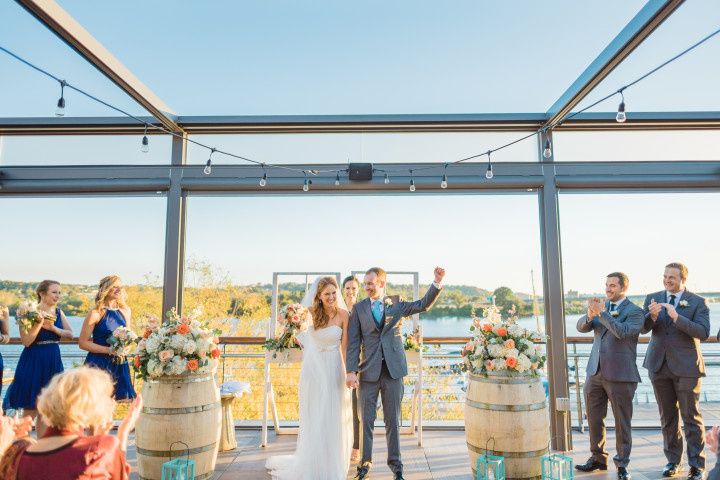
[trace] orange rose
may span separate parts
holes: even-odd
[[[483,323],[482,326],[482,330],[485,332],[490,332],[492,329],[492,325],[489,323]]]
[[[513,339],[509,339],[504,342],[504,347],[508,349],[512,349],[515,348],[515,343]]]
[[[499,327],[497,331],[497,335],[502,336],[506,336],[508,332],[507,333],[507,328],[503,327]]]
[[[186,324],[180,324],[177,330],[179,332],[177,333],[184,335],[190,332],[190,326]]]
[[[490,360],[486,360],[485,362],[485,366],[488,371],[490,371],[494,369],[494,365],[492,361]]]
[[[187,369],[190,371],[196,371],[198,368],[199,367],[198,362],[196,359],[192,359],[187,362]]]
[[[140,368],[141,360],[140,362],[140,357],[136,355],[134,358],[134,365],[136,368]]]
[[[217,359],[220,355],[220,350],[216,348],[211,351],[210,354],[213,359]]]
[[[511,368],[515,368],[517,365],[518,360],[514,357],[507,357],[506,359],[506,363],[507,367]]]
[[[143,334],[143,338],[149,338],[149,337],[152,333],[153,332],[149,329],[146,329]]]
[[[532,363],[531,366],[532,369],[536,369],[538,368],[538,364],[536,363]]]

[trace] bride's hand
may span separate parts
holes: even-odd
[[[357,374],[353,372],[350,372],[346,374],[346,385],[347,387],[352,389],[357,388],[358,385]]]

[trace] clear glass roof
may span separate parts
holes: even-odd
[[[527,2],[523,3],[459,1],[452,4],[424,1],[342,3],[326,1],[320,2],[156,2],[128,1],[111,5],[85,0],[62,0],[58,3],[179,115],[544,112],[637,12],[645,3],[639,0]],[[0,13],[4,24],[0,42],[17,53],[134,114],[144,114],[143,110],[14,2],[2,2]],[[6,56],[0,54],[0,116],[51,116],[60,90],[57,85]],[[68,115],[111,115],[106,109],[70,94]],[[652,58],[666,58],[669,41],[676,51],[706,29],[694,27],[673,43],[668,40],[652,48]],[[710,23],[712,0],[704,0],[704,7],[682,7],[686,19]]]

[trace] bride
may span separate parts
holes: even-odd
[[[303,348],[303,361],[300,374],[299,403],[299,432],[294,455],[272,456],[265,464],[274,480],[343,480],[347,478],[352,444],[352,420],[350,391],[345,387],[345,360],[349,315],[335,278],[328,276],[317,278],[301,303],[310,310],[312,319],[308,329],[297,336]],[[329,446],[333,448],[330,455],[323,450]]]

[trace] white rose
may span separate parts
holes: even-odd
[[[490,357],[496,358],[504,356],[503,354],[504,348],[500,345],[494,344],[490,344],[487,348]]]
[[[505,352],[505,357],[512,357],[517,358],[519,354],[519,352],[517,349],[513,348],[511,349],[507,349]]]
[[[191,340],[187,340],[184,347],[183,351],[188,354],[191,354],[195,352],[197,348],[197,345],[195,341]]]
[[[503,359],[500,358],[493,360],[494,369],[497,370],[503,370],[507,368],[506,361]]]

